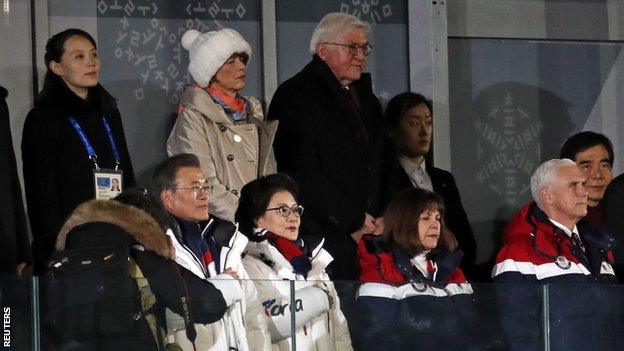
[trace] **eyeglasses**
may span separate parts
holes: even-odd
[[[304,209],[304,207],[299,205],[295,205],[292,207],[282,206],[273,208],[269,208],[265,210],[268,211],[274,211],[272,210],[278,211],[279,214],[284,217],[288,217],[292,214],[291,213],[295,215],[297,217],[301,217],[303,213]]]
[[[212,194],[213,190],[213,185],[200,185],[202,186],[197,185],[199,186],[187,187],[170,187],[167,189],[188,189],[192,190],[196,198],[200,197],[202,193],[203,194]]]
[[[350,54],[355,56],[359,52],[361,51],[364,56],[367,56],[372,52],[373,46],[369,44],[364,44],[366,45],[361,46],[355,43],[347,44],[338,43],[330,42],[323,42],[326,44],[335,45],[340,46],[347,47]]]

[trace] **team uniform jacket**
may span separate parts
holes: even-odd
[[[240,189],[247,183],[260,176],[275,173],[277,169],[272,145],[278,122],[265,122],[260,102],[252,97],[246,97],[248,123],[234,123],[221,106],[215,103],[206,91],[198,87],[190,87],[182,94],[180,103],[182,108],[167,141],[167,152],[169,156],[182,153],[193,153],[199,158],[202,171],[214,189],[209,205],[209,213],[220,218],[233,221],[238,202]]]
[[[325,267],[332,261],[331,255],[322,248],[322,242],[315,247],[303,248],[311,258],[311,268],[306,279],[301,275],[293,272],[293,268],[289,261],[273,246],[266,240],[259,242],[249,242],[243,262],[250,278],[254,279],[264,310],[262,316],[266,319],[271,336],[273,350],[291,350],[292,344],[290,298],[290,281],[295,281],[296,341],[297,350],[347,350],[352,350],[350,337],[346,320],[340,308],[340,303],[334,286],[325,271]],[[331,296],[335,302],[334,307],[330,309],[327,294]]]
[[[550,339],[552,349],[572,350],[615,349],[606,345],[614,340],[611,321],[622,317],[610,319],[609,315],[621,312],[618,301],[621,305],[622,298],[606,287],[597,287],[602,283],[615,283],[616,279],[611,264],[613,260],[611,251],[616,241],[605,232],[578,222],[577,229],[585,247],[585,252],[571,240],[569,236],[551,222],[543,211],[533,202],[526,205],[511,219],[504,233],[504,244],[498,255],[492,273],[494,282],[507,284],[497,287],[501,312],[501,320],[508,346],[511,350],[528,350],[541,349],[543,342],[542,328],[544,289],[539,284],[549,284]],[[609,334],[602,338],[605,332]]]
[[[195,324],[197,335],[195,342],[197,350],[270,350],[270,341],[257,292],[242,263],[241,257],[248,240],[238,229],[235,225],[230,222],[216,218],[211,218],[204,228],[204,237],[211,235],[220,246],[219,268],[212,261],[206,269],[198,257],[184,244],[179,228],[166,231],[172,240],[175,251],[176,262],[200,277],[209,280],[223,295],[228,309],[223,319],[215,323],[209,324]],[[193,346],[187,337],[184,328],[184,321],[180,315],[168,311],[167,318],[168,335],[185,350],[193,350]],[[227,268],[233,268],[239,276],[240,283],[227,274],[221,273]]]
[[[453,349],[461,350],[471,349],[475,343],[476,333],[467,331],[479,324],[472,303],[472,287],[466,280],[459,266],[461,258],[461,251],[436,253],[428,257],[429,278],[412,265],[409,255],[400,249],[391,249],[386,246],[383,237],[368,235],[363,237],[358,246],[358,251],[361,286],[358,291],[357,302],[361,310],[359,317],[363,319],[357,345],[364,350],[407,350],[416,348],[425,350]]]

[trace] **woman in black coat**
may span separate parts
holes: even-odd
[[[122,188],[134,185],[135,181],[130,157],[128,152],[121,119],[115,100],[98,82],[100,65],[95,42],[89,34],[79,29],[69,29],[52,36],[46,46],[45,61],[48,69],[43,88],[33,108],[27,116],[23,130],[22,151],[26,197],[29,217],[33,234],[33,252],[36,274],[41,274],[54,246],[55,238],[65,219],[77,205],[95,197],[94,168],[122,170]]]

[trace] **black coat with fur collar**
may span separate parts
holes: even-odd
[[[121,158],[120,168],[124,174],[123,182],[125,187],[135,185],[134,174],[123,130],[121,118],[114,99],[99,85],[90,89],[88,101],[83,100],[71,91],[62,80],[56,79],[43,91],[25,121],[22,142],[22,154],[26,197],[29,217],[33,234],[33,251],[36,273],[41,273],[54,245],[54,239],[64,221],[77,205],[94,197],[93,163],[89,158],[84,146],[69,121],[70,116],[75,118],[88,137],[98,157],[98,163],[101,168],[114,168],[114,161],[112,149],[102,124],[102,118],[106,117],[111,127]]]
[[[124,246],[133,247],[131,254],[142,271],[157,299],[160,307],[166,307],[183,316],[180,299],[184,294],[194,322],[202,324],[214,323],[222,318],[227,308],[222,294],[212,283],[195,275],[175,262],[175,251],[168,236],[163,232],[154,219],[141,210],[132,206],[122,204],[112,200],[93,200],[82,204],[71,214],[59,232],[55,246],[57,250],[97,247]]]

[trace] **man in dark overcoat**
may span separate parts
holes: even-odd
[[[370,75],[362,72],[372,48],[367,37],[369,26],[353,16],[341,13],[330,13],[319,22],[311,38],[310,51],[313,55],[312,60],[297,74],[280,85],[271,102],[268,113],[269,119],[279,120],[274,147],[279,172],[287,173],[294,177],[300,186],[301,200],[305,210],[302,221],[302,232],[322,236],[327,240],[325,246],[334,257],[334,261],[328,270],[333,279],[357,279],[356,267],[356,243],[362,235],[378,231],[380,208],[381,161],[386,138],[384,128],[381,105],[373,92]]]

